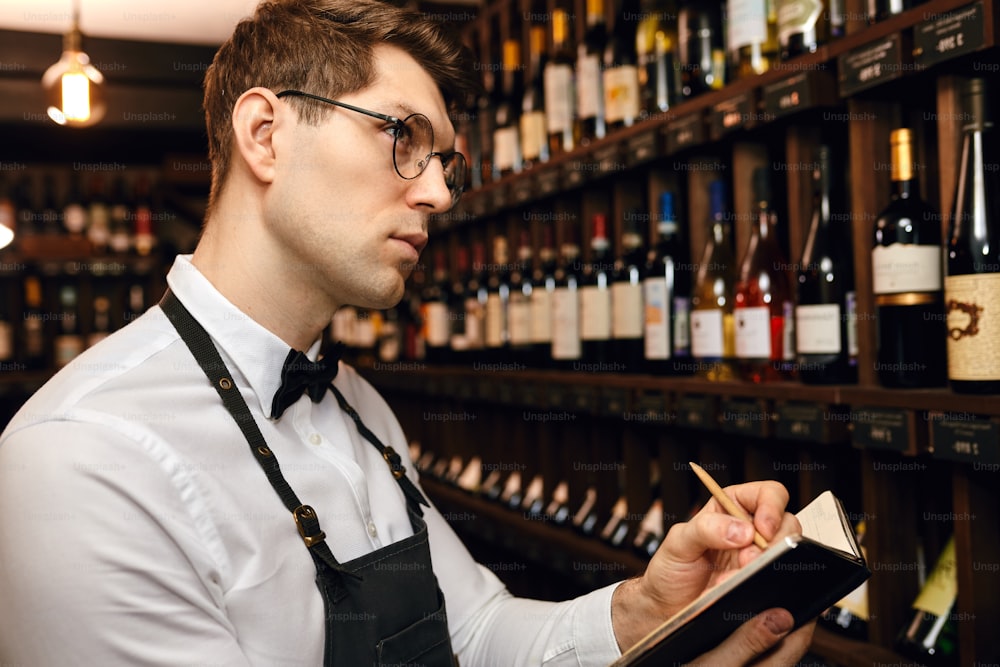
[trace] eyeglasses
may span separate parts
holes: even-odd
[[[464,156],[459,152],[433,152],[434,132],[430,121],[424,114],[414,113],[401,120],[396,117],[371,111],[352,105],[296,90],[285,90],[277,93],[277,97],[296,96],[316,100],[360,113],[391,123],[394,127],[393,164],[398,175],[405,180],[411,180],[421,176],[433,157],[438,156],[443,164],[445,182],[451,194],[451,206],[457,204],[463,192],[466,180],[467,166]]]

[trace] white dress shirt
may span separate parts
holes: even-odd
[[[314,581],[314,565],[292,519],[248,449],[247,442],[184,343],[158,306],[86,352],[57,374],[24,405],[0,437],[0,664],[30,667],[76,665],[262,665],[321,665],[323,655],[323,604]],[[177,259],[168,276],[169,286],[211,336],[292,488],[303,502],[315,508],[335,557],[343,563],[412,534],[403,494],[376,449],[362,438],[330,392],[316,405],[304,395],[277,420],[267,418],[289,347],[226,300],[185,256]],[[570,602],[552,603],[513,598],[491,571],[475,562],[437,510],[425,510],[434,571],[445,596],[453,647],[463,665],[606,665],[619,655],[610,620],[611,585]],[[402,430],[382,397],[350,367],[342,364],[335,383],[370,429],[403,457],[410,479],[417,480]],[[315,359],[319,342],[308,353]]]

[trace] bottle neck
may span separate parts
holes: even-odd
[[[919,181],[915,178],[911,178],[906,180],[899,180],[893,181],[893,199],[919,199]]]

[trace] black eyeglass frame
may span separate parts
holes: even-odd
[[[434,134],[433,127],[426,115],[419,113],[414,113],[402,119],[395,116],[380,113],[342,102],[297,90],[289,89],[276,93],[276,97],[292,96],[308,98],[343,108],[391,123],[401,130],[406,129],[406,121],[416,116],[420,116],[426,120],[431,133],[431,147],[433,147],[433,140]],[[458,158],[464,167],[466,162],[463,154],[458,151],[445,152],[431,151],[421,160],[417,162],[418,171],[415,175],[408,177],[401,172],[397,161],[396,144],[400,135],[398,132],[394,137],[393,152],[393,163],[394,169],[399,176],[405,180],[414,180],[424,173],[431,159],[436,156],[440,158],[446,174],[449,163]],[[465,182],[459,183],[457,177],[455,183],[449,184],[446,177],[446,184],[452,196],[452,207],[457,204],[464,190]],[[456,175],[465,176],[467,168],[453,170]]]

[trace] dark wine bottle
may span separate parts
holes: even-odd
[[[573,150],[578,140],[578,129],[576,119],[575,81],[573,43],[570,16],[566,9],[555,8],[552,15],[552,49],[544,70],[544,93],[549,155],[555,155]]]
[[[912,620],[902,630],[897,640],[897,649],[904,655],[930,667],[958,665],[958,637],[952,613],[957,596],[957,576],[955,546],[953,536],[947,543],[925,584],[912,606],[914,613]]]
[[[678,48],[681,76],[682,94],[686,99],[711,90],[722,88],[725,83],[726,61],[722,28],[721,4],[687,0],[681,3],[678,18]]]
[[[645,262],[644,235],[640,230],[640,220],[648,228],[647,215],[634,209],[624,215],[620,257],[616,259],[611,290],[612,316],[613,359],[617,365],[617,372],[636,373],[644,371],[643,354],[644,313],[642,276]]]
[[[1000,182],[996,164],[1000,157],[998,138],[989,107],[989,90],[983,78],[967,80],[963,87],[964,116],[962,157],[950,223],[946,277],[944,282],[948,332],[947,345],[948,376],[953,390],[968,393],[1000,393],[1000,352],[995,345],[1000,338],[1000,318],[996,314],[1000,307]]]
[[[632,528],[628,508],[626,497],[620,497],[613,507],[609,518],[599,533],[600,538],[615,547],[620,547],[626,544],[628,538],[632,532]]]
[[[487,297],[485,248],[482,241],[473,241],[473,260],[467,279],[464,299],[466,358],[470,362],[482,359],[485,347],[485,309]]]
[[[519,125],[521,148],[522,169],[528,169],[549,159],[549,146],[545,108],[545,96],[544,77],[546,33],[543,25],[532,25],[529,31],[529,80],[524,90]]]
[[[802,2],[799,0],[777,0],[777,16],[778,36],[781,52],[781,59],[786,60],[802,54],[815,52],[818,48],[829,40],[832,14],[827,12],[830,3],[819,1]]]
[[[821,145],[813,176],[816,189],[811,222],[797,269],[795,323],[798,377],[807,384],[840,384],[857,382],[857,361],[858,349],[853,260],[849,215],[842,212],[841,204],[844,200],[839,188],[835,188],[831,171],[830,147]]]
[[[872,23],[884,20],[922,3],[922,0],[867,0],[866,4],[867,14],[867,22]]]
[[[562,244],[559,263],[554,274],[555,284],[552,300],[552,340],[551,355],[553,366],[565,370],[571,370],[580,363],[582,352],[582,344],[580,332],[580,285],[579,248],[574,239],[568,239]]]
[[[872,252],[872,275],[876,309],[877,331],[876,370],[880,383],[885,387],[908,388],[942,386],[946,381],[945,343],[947,329],[945,324],[942,286],[943,260],[941,227],[938,214],[920,198],[918,181],[913,168],[912,130],[902,128],[891,132],[893,193],[891,203],[878,217],[874,226],[874,244]]]
[[[493,179],[498,180],[505,176],[520,171],[522,163],[519,121],[520,111],[522,104],[522,80],[520,42],[515,39],[509,39],[504,42],[500,92],[496,103],[493,142]]]
[[[592,222],[591,253],[590,262],[584,264],[580,290],[580,336],[582,344],[582,356],[589,369],[600,371],[610,370],[612,322],[611,279],[614,266],[611,253],[611,245],[608,236],[607,216],[601,212],[593,216]]]
[[[580,132],[580,144],[586,145],[605,136],[606,132],[603,88],[601,68],[602,60],[607,38],[607,31],[604,13],[604,0],[586,0],[586,21],[587,27],[583,42],[578,45],[576,91],[576,110]]]
[[[43,311],[43,288],[40,278],[36,275],[27,275],[24,280],[24,308],[21,336],[23,348],[23,358],[28,369],[35,370],[45,368],[48,362],[45,319]]]
[[[664,539],[664,513],[662,501],[658,497],[653,502],[639,524],[632,542],[633,548],[644,557],[651,558],[655,553]]]
[[[553,337],[553,299],[556,283],[557,254],[554,245],[552,225],[546,225],[543,232],[543,242],[539,252],[539,264],[534,268],[532,280],[533,288],[531,294],[531,337],[534,350],[532,355],[535,365],[542,367],[551,366],[551,352]]]
[[[488,275],[484,316],[485,330],[485,355],[488,361],[495,363],[504,361],[509,348],[509,307],[510,285],[510,266],[508,260],[508,248],[507,239],[501,235],[494,237],[493,265]]]
[[[518,247],[517,256],[510,273],[510,286],[508,306],[508,324],[510,359],[525,363],[531,362],[532,342],[531,317],[531,301],[533,290],[531,275],[533,254],[528,230],[522,230]]]
[[[636,32],[636,19],[640,16],[638,0],[620,0],[621,11],[616,14],[611,38],[607,44],[603,56],[603,69],[602,73],[605,117],[608,132],[631,126],[638,118],[640,113],[640,90],[635,36]]]
[[[666,112],[681,100],[681,89],[677,51],[677,9],[674,0],[642,0],[641,18],[636,30],[636,45],[640,93],[640,107],[647,116]]]
[[[739,360],[740,373],[744,380],[760,382],[790,379],[794,357],[794,308],[790,267],[779,244],[777,236],[777,215],[774,211],[769,168],[761,167],[753,171],[753,186],[755,202],[754,218],[748,245],[742,261],[735,291],[734,307],[736,356]]]
[[[60,368],[66,365],[82,352],[85,346],[85,341],[81,331],[79,312],[78,288],[72,284],[65,284],[60,287],[59,294],[60,307],[59,320],[59,331],[53,341],[53,356],[55,367]]]
[[[657,228],[658,239],[654,250],[649,253],[643,280],[644,320],[644,368],[646,372],[659,375],[690,373],[690,308],[691,274],[687,261],[688,255],[681,238],[674,205],[673,192],[665,192],[660,195]]]
[[[439,248],[435,252],[432,280],[427,283],[421,298],[421,313],[424,326],[424,333],[427,360],[432,363],[447,363],[450,344],[450,330],[448,300],[450,289],[445,251]]]

